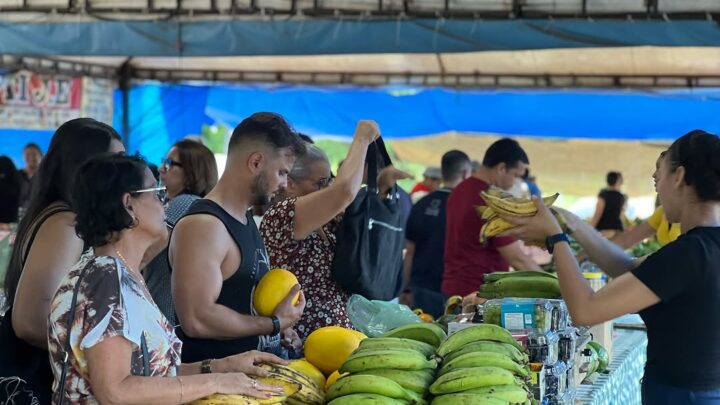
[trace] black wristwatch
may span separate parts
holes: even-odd
[[[206,359],[201,362],[201,374],[208,374],[212,373],[211,366],[211,362],[214,360],[212,359]]]
[[[276,335],[281,332],[280,331],[281,327],[279,318],[278,317],[273,315],[270,319],[271,319],[273,327],[273,330],[272,335]]]
[[[545,241],[546,247],[549,253],[552,254],[554,250],[554,248],[557,243],[564,242],[569,243],[569,238],[567,234],[565,233],[560,233],[547,237]]]

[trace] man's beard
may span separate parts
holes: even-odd
[[[253,179],[251,186],[251,199],[252,205],[257,205],[261,206],[268,205],[271,201],[271,197],[272,197],[269,185],[265,178],[263,172]]]

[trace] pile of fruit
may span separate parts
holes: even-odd
[[[480,194],[487,205],[475,207],[478,214],[485,222],[480,231],[480,242],[484,243],[490,238],[498,235],[514,227],[514,225],[502,218],[501,215],[509,217],[529,217],[533,216],[537,213],[537,209],[533,201],[525,198],[517,198],[497,188],[492,188],[487,191]],[[559,196],[557,193],[551,196],[543,198],[544,204],[549,207],[556,201]],[[555,213],[556,217],[560,221],[561,225],[565,223],[564,219],[559,213]],[[544,247],[544,243],[539,242],[534,244]]]
[[[587,367],[586,375],[589,376],[596,372],[601,373],[607,370],[610,361],[608,352],[604,347],[595,341],[592,341],[587,344],[586,348],[590,353],[590,360]]]
[[[446,338],[445,332],[438,325],[431,323],[418,323],[397,328],[379,337],[365,339],[340,368],[341,376],[327,389],[327,400],[333,405],[368,404],[366,405],[424,404],[429,387],[434,379],[437,362],[435,358],[435,350]]]
[[[499,272],[486,274],[484,277],[484,283],[480,288],[477,294],[478,297],[489,299],[510,298],[541,298],[556,299],[561,297],[559,283],[556,275],[552,273],[533,271],[515,271],[513,272]]]
[[[458,404],[530,404],[531,395],[526,384],[529,377],[528,358],[519,345],[508,331],[498,326],[486,324],[477,324],[461,330],[452,335],[438,347],[437,354],[443,360],[436,381],[430,386],[430,391],[435,397],[432,402],[433,405]]]
[[[330,405],[352,405],[356,404],[379,405],[424,404],[473,404],[502,405],[531,403],[526,381],[529,377],[528,357],[507,330],[494,325],[478,324],[459,331],[447,338],[444,331],[435,324],[425,323],[404,326],[391,331],[380,337],[365,339],[340,368],[338,378],[328,387],[326,397]]]

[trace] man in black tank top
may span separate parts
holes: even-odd
[[[277,351],[281,341],[281,334],[288,339],[297,336],[292,328],[301,316],[305,305],[303,293],[296,305],[292,305],[292,298],[301,289],[298,284],[276,309],[272,317],[258,317],[251,303],[255,285],[269,269],[269,262],[265,247],[252,217],[251,206],[266,203],[274,192],[285,186],[296,155],[304,152],[304,143],[280,115],[272,113],[256,113],[242,121],[234,130],[229,143],[227,165],[215,188],[203,199],[196,201],[176,226],[171,237],[168,256],[172,272],[172,289],[179,326],[178,334],[183,341],[182,359],[185,363],[223,357],[250,350]],[[212,363],[204,366],[205,372],[212,371]]]

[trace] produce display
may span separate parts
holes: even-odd
[[[567,307],[562,299],[556,275],[548,272],[515,271],[486,274],[476,296],[482,299],[463,307],[463,296],[452,297],[447,301],[445,314],[436,320],[418,309],[414,313],[425,322],[414,321],[387,331],[390,325],[368,337],[361,332],[336,326],[320,328],[309,335],[304,344],[304,358],[290,361],[287,366],[272,364],[260,364],[270,375],[257,381],[283,387],[283,395],[262,400],[242,395],[213,395],[191,403],[195,405],[229,404],[352,405],[461,405],[470,404],[501,405],[557,405],[574,403],[574,381],[581,372],[587,376],[607,370],[610,359],[606,350],[591,339],[586,329],[573,327]],[[488,206],[478,208],[478,212],[487,222],[481,233],[481,239],[494,236],[511,226],[499,215],[520,216],[534,215],[536,210],[532,201],[509,198],[495,191],[483,194]],[[259,315],[271,315],[298,280],[284,269],[273,269],[258,283],[253,300]],[[553,204],[558,195],[544,199],[547,205]]]
[[[436,396],[431,404],[492,403],[501,401],[516,404],[530,403],[531,396],[527,386],[529,371],[526,358],[521,351],[521,347],[507,330],[495,325],[485,324],[476,324],[452,334],[438,349],[437,353],[443,360],[436,380],[430,387],[430,393]]]
[[[369,403],[370,404],[425,404],[429,387],[434,379],[438,363],[434,351],[446,338],[445,332],[436,324],[426,323],[415,323],[392,330],[381,337],[364,339],[340,367],[338,377],[327,389],[327,399],[334,405]]]
[[[434,324],[423,323],[409,325],[394,329],[381,337],[365,339],[339,369],[336,380],[328,386],[326,399],[333,405],[356,404],[454,404],[468,403],[489,404],[530,404],[530,395],[526,382],[529,375],[527,357],[509,332],[499,326],[483,324],[473,325],[446,338],[444,331]]]
[[[607,351],[594,341],[585,345],[582,358],[575,359],[575,345],[578,330],[572,327],[559,331],[521,330],[514,332],[494,323],[494,309],[529,305],[532,310],[528,315],[538,325],[546,325],[555,312],[564,310],[564,306],[546,299],[505,299],[487,302],[477,308],[484,313],[484,323],[472,323],[460,326],[454,321],[449,335],[436,323],[413,323],[393,329],[379,337],[369,338],[356,331],[334,326],[318,329],[307,337],[305,348],[306,358],[290,361],[288,365],[260,364],[270,375],[266,378],[257,378],[260,382],[284,387],[283,395],[262,400],[242,395],[214,395],[190,403],[194,405],[230,404],[351,405],[359,404],[412,405],[501,404],[505,405],[546,404],[552,405],[569,404],[574,400],[574,365],[578,362],[587,376],[607,369],[609,361]],[[509,279],[504,275],[488,275],[491,282]],[[532,278],[522,274],[519,278]]]

